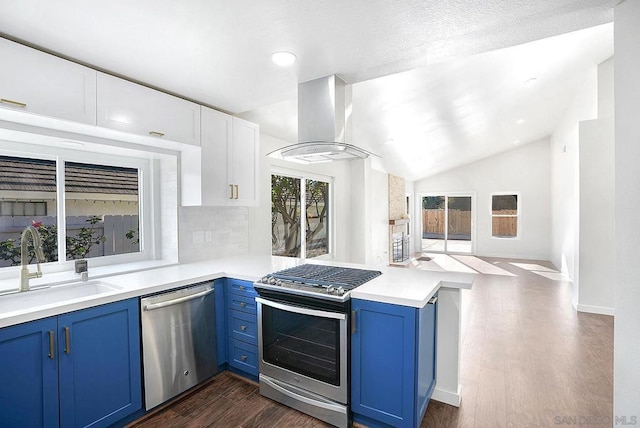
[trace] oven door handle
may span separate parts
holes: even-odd
[[[274,302],[260,297],[256,297],[255,299],[257,303],[267,306],[286,311],[305,315],[314,316],[325,318],[329,318],[342,320],[346,320],[347,315],[343,313],[324,311],[314,309],[306,308]]]

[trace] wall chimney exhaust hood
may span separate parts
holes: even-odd
[[[336,74],[302,83],[298,85],[298,135],[299,143],[284,147],[268,154],[269,157],[306,164],[328,162],[335,160],[346,160],[360,158],[366,158],[372,153],[345,142],[350,139],[351,117],[351,94],[350,89]]]

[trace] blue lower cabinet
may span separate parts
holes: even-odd
[[[227,278],[225,286],[226,300],[226,332],[228,359],[228,365],[249,378],[256,379],[258,375],[258,349],[257,312],[255,299],[257,295],[252,282],[237,279]]]
[[[215,311],[216,333],[216,342],[217,362],[219,367],[228,363],[227,327],[226,304],[226,280],[223,278],[214,281],[215,293]]]
[[[421,309],[410,307],[352,299],[352,310],[355,328],[352,333],[351,376],[351,405],[355,421],[373,427],[419,427],[435,384],[435,305],[429,304]]]
[[[140,358],[139,313],[137,298],[5,328],[0,330],[0,427],[82,427],[86,426],[103,427],[111,425],[141,409],[142,405]]]
[[[57,319],[53,317],[6,328],[0,329],[0,427],[59,427],[58,372],[58,357],[56,351]]]
[[[60,421],[62,427],[108,426],[142,408],[140,356],[139,312],[137,299],[128,300],[58,316],[59,369],[60,409]]]

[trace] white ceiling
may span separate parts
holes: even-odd
[[[612,24],[535,43],[528,42],[612,22],[615,0],[481,0],[434,1],[334,0],[307,1],[275,0],[114,0],[101,2],[82,0],[0,0],[0,34],[232,113],[239,113],[261,124],[263,132],[295,142],[297,83],[335,73],[353,85],[353,142],[381,154],[388,170],[413,180],[511,148],[515,139],[524,143],[548,135],[571,99],[578,78],[614,53]],[[283,70],[270,63],[271,52],[288,49],[299,57],[295,66]],[[537,76],[537,85],[524,87],[524,80]]]

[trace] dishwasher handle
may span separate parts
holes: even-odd
[[[204,291],[185,296],[171,300],[157,303],[146,304],[143,309],[146,311],[149,311],[166,307],[196,299],[207,295],[214,292],[215,288],[212,288]]]

